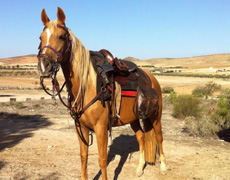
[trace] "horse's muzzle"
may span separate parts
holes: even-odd
[[[38,71],[40,72],[40,76],[47,77],[51,77],[54,71],[53,63],[51,63],[55,60],[50,60],[52,59],[48,56],[43,54],[39,56],[38,59]]]

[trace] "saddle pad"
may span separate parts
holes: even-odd
[[[124,91],[123,94],[126,94],[125,90],[126,91],[137,91],[138,83],[138,75],[137,77],[136,73],[132,72],[133,73],[128,73],[128,75],[126,76],[115,75],[114,78],[115,82],[116,82],[121,85],[121,90]],[[109,81],[112,82],[112,78],[110,77],[109,76]],[[131,93],[128,93],[128,97],[129,95]]]
[[[137,91],[138,90],[121,90],[121,96],[126,97],[136,97]],[[108,84],[108,88],[111,92],[112,90],[111,86],[109,86]],[[115,90],[116,92],[116,89]]]

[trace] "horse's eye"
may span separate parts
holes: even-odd
[[[66,39],[65,35],[61,35],[60,37],[59,35],[59,39],[63,40],[64,42]]]

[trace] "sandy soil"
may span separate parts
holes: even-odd
[[[11,90],[12,87],[20,89],[35,88],[39,86],[37,77],[30,77],[22,76],[20,77],[0,77],[0,119],[0,180],[34,180],[47,179],[54,180],[58,179],[62,180],[80,179],[80,166],[79,145],[73,122],[66,110],[59,102],[55,103],[42,91],[34,90]],[[138,178],[135,175],[139,157],[138,150],[138,145],[134,134],[129,126],[126,126],[113,129],[113,138],[114,142],[112,146],[108,148],[109,165],[108,166],[108,179],[129,180],[225,180],[229,179],[230,169],[230,143],[217,138],[199,138],[190,136],[184,132],[184,122],[180,120],[174,119],[171,115],[171,110],[170,106],[164,105],[162,122],[164,139],[164,148],[168,170],[166,174],[160,174],[159,169],[159,161],[153,166],[147,165],[142,176]],[[149,63],[159,66],[173,66],[180,65],[191,69],[196,68],[208,68],[211,66],[221,68],[229,67],[229,61],[230,55],[218,55],[214,56],[199,57],[188,59],[165,59],[163,63],[162,59],[152,61]],[[213,81],[221,85],[225,88],[230,88],[230,81],[218,79],[156,76],[162,87],[167,86],[171,86],[180,94],[190,94],[195,87],[204,85],[208,82]],[[89,179],[100,179],[96,138],[94,136],[94,143],[89,150],[88,173]],[[32,65],[36,64],[36,57],[26,57],[1,59],[0,65],[16,65],[20,63],[25,64],[32,63]],[[22,104],[11,104],[8,102],[11,97],[16,97],[18,101],[22,101]],[[31,98],[31,101],[26,101],[26,98]],[[39,100],[44,96],[46,100]],[[217,61],[220,57],[223,61]],[[216,62],[215,66],[212,65]]]
[[[0,180],[30,179],[34,180],[47,179],[69,179],[80,179],[80,166],[79,145],[73,123],[66,110],[60,103],[54,104],[53,100],[45,100],[41,101],[35,101],[23,102],[21,109],[8,103],[2,104],[0,108]],[[165,180],[225,180],[229,179],[230,167],[230,144],[222,140],[209,138],[205,139],[196,138],[189,135],[183,131],[183,121],[176,120],[171,115],[171,108],[166,106],[164,110],[162,121],[164,137],[164,148],[168,170],[166,174],[160,174],[159,169],[159,161],[153,166],[147,165],[142,176],[138,178],[134,175],[138,162],[138,145],[134,134],[129,126],[126,126],[113,129],[113,145],[108,148],[109,165],[108,166],[108,175],[109,179],[128,180],[148,180],[152,179]],[[89,149],[88,174],[90,179],[100,179],[96,138],[94,136],[94,143]]]

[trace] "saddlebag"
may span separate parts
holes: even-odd
[[[147,87],[141,87],[139,86],[137,90],[137,95],[135,100],[134,109],[133,109],[135,114],[138,119],[145,119],[149,118],[153,115],[157,115],[158,111],[158,95],[155,89]]]

